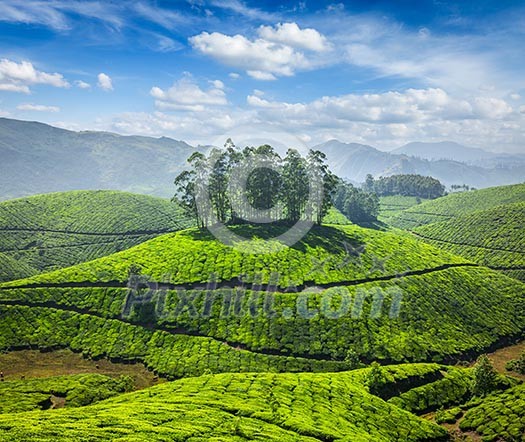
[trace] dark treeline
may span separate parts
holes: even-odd
[[[217,222],[233,224],[249,221],[260,222],[295,222],[303,219],[307,219],[319,224],[331,205],[331,197],[337,184],[337,179],[329,170],[326,164],[326,157],[322,152],[310,150],[306,157],[302,157],[297,150],[289,149],[283,158],[269,145],[239,149],[229,139],[223,149],[213,149],[207,156],[201,153],[193,153],[188,160],[190,168],[175,178],[176,192],[174,198],[197,222],[201,228]]]
[[[432,199],[440,197],[445,194],[445,186],[441,184],[439,180],[431,177],[413,174],[401,174],[387,177],[380,177],[374,180],[373,176],[368,174],[362,189],[366,192],[373,192],[380,196],[386,196],[397,195],[418,197],[428,199]]]
[[[340,181],[333,196],[333,202],[335,207],[351,221],[357,223],[375,221],[379,213],[379,209],[380,203],[377,194],[359,189],[348,183]]]

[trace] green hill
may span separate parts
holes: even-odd
[[[524,226],[525,214],[525,202],[496,206],[488,210],[475,212],[449,220],[417,227],[413,231],[417,236],[429,243],[478,263],[485,266],[505,271],[510,276],[514,276],[525,281],[525,230]]]
[[[15,277],[18,278],[31,275],[35,271],[30,271],[27,266],[41,272],[56,268],[66,267],[123,250],[166,232],[178,230],[193,225],[176,204],[159,198],[114,191],[72,191],[34,196],[0,203],[0,252],[18,262],[22,273]],[[3,269],[0,278],[11,279]]]
[[[232,373],[189,378],[113,398],[100,403],[80,408],[6,415],[0,415],[0,440],[27,440],[35,438],[41,441],[74,440],[107,440],[242,441],[248,440],[267,441],[351,441],[355,442],[424,441],[447,441],[447,434],[444,429],[397,407],[367,392],[363,382],[367,370],[343,373],[291,374],[238,374]],[[439,375],[439,365],[394,366],[385,371],[388,385],[407,384]]]
[[[382,360],[389,362],[456,359],[477,353],[521,334],[525,326],[525,284],[408,237],[351,226],[315,228],[295,246],[270,254],[250,254],[224,245],[206,233],[192,229],[164,235],[117,254],[31,278],[2,284],[0,296],[4,311],[4,329],[0,348],[31,346],[41,347],[66,346],[92,354],[144,361],[153,369],[177,376],[224,371],[294,370],[343,369],[361,361]],[[159,290],[131,292],[125,287],[131,266],[142,268],[142,277],[162,283]],[[274,228],[257,228],[242,226],[236,231],[259,236],[277,233]],[[144,305],[133,306],[134,298],[149,295]]]
[[[38,273],[36,270],[23,262],[19,261],[12,257],[4,253],[0,252],[0,282],[21,279]]]
[[[501,205],[525,201],[525,184],[515,184],[517,185],[503,186],[490,188],[466,192],[455,193],[433,200],[427,201],[419,205],[411,207],[394,216],[388,220],[389,224],[395,227],[406,229],[412,229],[419,226],[436,222],[446,221],[456,217],[465,215],[476,211],[485,210]]]
[[[388,223],[390,218],[398,215],[405,210],[412,207],[420,204],[427,200],[416,197],[410,196],[394,195],[396,196],[382,196],[379,198],[380,202],[380,207],[378,219],[383,222]]]
[[[59,405],[59,400],[65,407],[73,407],[84,406],[133,389],[133,383],[131,378],[124,376],[117,378],[96,374],[80,374],[68,376],[57,376],[45,378],[0,382],[0,413],[15,413],[50,408]]]
[[[498,441],[523,441],[525,433],[525,384],[521,384],[503,392],[497,392],[490,395],[467,410],[459,425],[460,429],[466,432],[474,432],[482,436],[482,440],[487,442]]]

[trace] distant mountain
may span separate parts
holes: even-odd
[[[31,122],[0,118],[0,200],[46,192],[82,189],[113,189],[168,197],[173,194],[173,179],[181,171],[187,157],[197,149],[182,141],[178,141],[168,138],[154,138],[138,136],[125,136],[104,132],[75,132],[61,129],[37,122]]]
[[[488,166],[476,165],[449,159],[423,159],[424,148],[427,143],[413,143],[396,150],[398,153],[380,151],[370,146],[353,143],[346,144],[334,139],[313,147],[324,152],[327,156],[330,167],[339,176],[358,182],[363,182],[369,172],[375,177],[397,174],[417,174],[433,176],[446,185],[457,184],[466,184],[480,188],[499,185],[519,183],[525,181],[525,156],[522,162],[519,156],[503,156],[486,152],[479,149],[468,148],[460,145],[463,158],[467,156],[481,164],[485,160],[493,163]],[[454,143],[446,142],[444,152],[450,152]],[[437,152],[437,146],[432,145],[431,147]],[[426,152],[425,155],[432,157],[432,153]],[[400,149],[412,154],[401,153]],[[498,162],[498,158],[505,159]]]
[[[450,160],[485,167],[495,167],[521,165],[525,165],[525,155],[495,153],[486,151],[478,148],[469,147],[449,141],[431,143],[421,142],[412,142],[391,151],[389,152],[392,154],[406,155],[423,159],[432,160]]]
[[[186,159],[195,151],[207,152],[210,146],[193,147],[185,142],[164,137],[124,136],[112,133],[90,131],[76,132],[57,128],[42,123],[0,118],[0,200],[56,191],[95,189],[119,190],[165,197],[170,197],[174,192],[173,180],[186,164]],[[356,183],[363,182],[368,172],[376,177],[404,173],[414,173],[433,176],[447,185],[456,184],[467,184],[478,188],[525,182],[525,156],[493,154],[448,142],[443,144],[413,143],[396,150],[401,153],[384,152],[367,145],[332,140],[314,147],[326,153],[331,168],[338,175]],[[438,150],[444,158],[453,152],[460,153],[465,161],[469,159],[469,164],[448,159],[424,159],[425,155],[438,158]]]

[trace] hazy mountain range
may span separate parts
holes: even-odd
[[[185,142],[163,137],[124,136],[105,132],[74,132],[39,123],[0,118],[0,200],[40,193],[78,189],[116,189],[169,197],[173,192],[173,179],[184,167],[188,156],[196,150],[203,151],[205,147],[193,147]],[[446,185],[463,184],[479,187],[525,182],[525,155],[507,155],[495,154],[449,142],[439,143],[412,143],[390,152],[381,151],[367,145],[342,143],[334,139],[314,147],[326,153],[332,170],[340,176],[356,182],[363,182],[368,172],[375,176],[402,173],[417,173],[436,177]]]
[[[353,143],[345,143],[335,140],[331,140],[314,147],[326,153],[331,169],[338,175],[359,182],[363,182],[368,172],[376,177],[403,173],[408,174],[418,174],[432,176],[438,179],[447,186],[454,184],[466,184],[480,188],[508,184],[519,183],[525,181],[525,155],[518,155],[496,154],[477,149],[466,147],[453,142],[433,143],[411,143],[389,152],[380,151],[371,146]]]

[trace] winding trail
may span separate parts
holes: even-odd
[[[201,282],[178,284],[159,282],[149,282],[148,286],[154,289],[177,290],[205,290],[228,289],[242,288],[248,290],[281,293],[299,292],[311,289],[325,289],[344,286],[354,286],[367,283],[396,280],[406,277],[423,275],[453,268],[466,267],[482,267],[478,264],[474,263],[452,263],[426,269],[410,270],[394,274],[374,277],[343,281],[338,281],[327,283],[317,283],[314,281],[306,281],[301,285],[290,287],[283,291],[277,286],[269,284],[249,283],[242,283],[238,278],[222,281],[205,283]],[[96,282],[84,281],[79,282],[45,283],[24,284],[20,285],[0,286],[0,291],[5,290],[22,289],[45,288],[124,288],[128,286],[127,282],[119,281]]]

